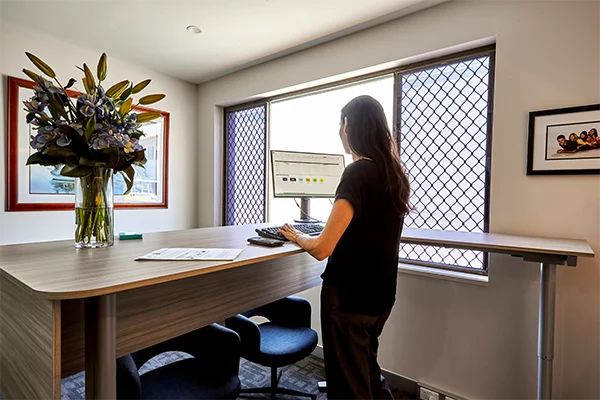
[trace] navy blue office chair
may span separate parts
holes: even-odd
[[[288,297],[267,305],[227,319],[225,323],[227,327],[237,332],[240,336],[242,347],[242,357],[248,360],[271,368],[271,387],[241,389],[241,393],[270,393],[272,398],[277,394],[282,394],[315,398],[316,395],[279,387],[278,385],[281,374],[277,375],[277,368],[296,363],[311,354],[316,347],[318,342],[317,333],[311,329],[311,306],[307,300],[296,297]],[[261,316],[267,318],[269,322],[258,324],[249,319],[254,316]]]
[[[236,333],[224,327],[214,324],[117,359],[117,399],[236,399],[240,393],[241,385],[238,375],[240,358],[240,338]],[[155,356],[168,351],[178,351],[190,354],[194,357],[186,359],[163,366],[140,375],[138,371],[141,366]]]

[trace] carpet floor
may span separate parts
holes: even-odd
[[[313,356],[309,357],[293,365],[283,368],[279,386],[295,390],[317,394],[319,400],[327,399],[326,394],[318,393],[317,384],[325,379],[323,360]],[[261,387],[270,385],[270,369],[242,359],[240,363],[240,378],[243,387]],[[85,389],[84,372],[62,379],[62,399],[76,400],[85,398]],[[161,366],[189,357],[185,353],[167,352],[155,357],[142,366],[139,373],[144,373]],[[249,394],[241,398],[247,399],[256,398],[269,398],[269,395]],[[395,399],[403,399],[407,397],[394,390]],[[293,399],[293,396],[278,395],[279,399]]]

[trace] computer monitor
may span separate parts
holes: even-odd
[[[271,150],[271,156],[274,197],[279,198],[302,198],[301,217],[300,222],[311,222],[309,215],[309,207],[308,198],[333,198],[345,167],[344,156],[337,154],[307,153],[288,151]]]

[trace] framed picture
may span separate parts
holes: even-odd
[[[7,211],[32,211],[65,210],[74,208],[74,178],[60,175],[61,166],[26,165],[27,158],[34,152],[29,143],[34,130],[26,122],[23,102],[32,96],[32,90],[35,82],[8,76],[8,94],[7,193]],[[114,196],[115,208],[168,208],[168,163],[169,113],[140,106],[135,109],[141,112],[157,111],[161,113],[161,117],[143,125],[141,129],[146,134],[139,141],[145,149],[147,161],[144,167],[134,166],[136,172],[132,190],[127,195],[123,195],[126,185],[120,173],[114,173]],[[75,97],[80,94],[75,91],[68,91],[69,96]]]
[[[598,133],[600,126],[600,104],[575,107],[538,111],[529,113],[529,127],[527,175],[561,175],[584,174],[600,174],[600,137]]]

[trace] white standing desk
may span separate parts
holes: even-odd
[[[527,261],[540,264],[540,282],[538,336],[538,378],[537,399],[552,399],[552,372],[554,351],[556,273],[557,265],[576,267],[578,257],[594,257],[594,252],[586,241],[582,240],[541,238],[489,233],[458,232],[405,228],[402,237],[402,242],[419,245],[427,245],[506,254],[520,257]]]

